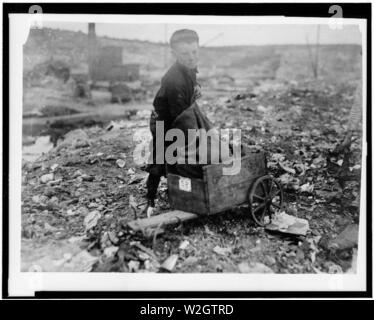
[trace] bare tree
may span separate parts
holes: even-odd
[[[316,40],[315,49],[313,53],[312,46],[309,41],[308,36],[306,36],[307,47],[308,51],[309,61],[310,62],[314,78],[316,79],[318,78],[319,62],[319,49],[320,45],[319,41],[320,33],[320,25],[317,25],[316,36]]]

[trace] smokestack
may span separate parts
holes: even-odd
[[[95,59],[97,48],[97,43],[95,27],[95,23],[88,23],[88,59],[89,73],[91,80],[92,78],[92,73],[94,69]]]
[[[90,41],[91,39],[95,41],[96,41],[95,25],[95,23],[89,23],[88,26],[88,34]]]

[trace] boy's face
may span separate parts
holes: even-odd
[[[197,67],[198,63],[198,60],[199,46],[197,42],[185,43],[187,42],[180,42],[182,43],[177,43],[172,50],[172,52],[176,58],[178,62],[184,66],[189,69],[193,69]]]

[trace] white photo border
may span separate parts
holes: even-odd
[[[357,274],[204,274],[151,274],[129,273],[35,273],[21,272],[21,184],[22,150],[22,74],[23,67],[22,46],[27,38],[29,27],[33,22],[33,18],[26,14],[9,14],[9,55],[10,59],[9,88],[9,205],[9,296],[33,296],[36,291],[297,291],[326,291],[330,292],[339,291],[366,291],[366,220],[366,160],[367,156],[366,133],[366,67],[367,55],[366,40],[366,20],[360,19],[344,19],[344,25],[359,25],[362,37],[363,102],[364,108],[362,159],[359,240]],[[176,16],[162,15],[88,15],[42,14],[43,21],[89,22],[104,23],[166,23],[211,24],[244,24],[248,23],[265,24],[328,24],[329,18],[258,17],[240,16],[192,16],[180,15]]]

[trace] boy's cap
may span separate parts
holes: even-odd
[[[195,31],[187,29],[181,29],[176,31],[172,34],[172,35],[170,39],[170,47],[172,48],[178,43],[185,42],[189,43],[194,42],[196,41],[198,44],[199,40],[198,34]]]

